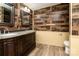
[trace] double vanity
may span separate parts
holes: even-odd
[[[14,32],[4,34],[0,34],[0,56],[22,56],[27,55],[34,49],[36,45],[35,38],[35,31],[31,30],[26,30],[22,31]]]
[[[1,15],[0,20],[0,56],[22,56],[27,55],[35,48],[36,44],[35,35],[35,31],[32,30],[32,10],[28,8],[25,4],[21,3],[1,3],[0,6],[0,17]],[[25,7],[30,11],[28,12],[24,10]]]

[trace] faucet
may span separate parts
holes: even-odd
[[[4,33],[5,34],[7,30],[7,33],[9,33],[9,29],[6,27],[5,26]]]
[[[1,35],[1,31],[0,29],[0,33]]]
[[[6,31],[8,32],[6,33],[9,33],[9,29],[7,27],[1,26],[3,27],[0,27],[5,35]],[[1,34],[1,30],[0,32]]]

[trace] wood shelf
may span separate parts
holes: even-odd
[[[72,4],[72,35],[79,35],[79,4]]]
[[[68,28],[69,30],[69,4],[62,3],[64,4],[59,4],[54,6],[50,6],[46,8],[41,9],[34,11],[34,29],[36,30],[40,30],[47,31],[45,30],[49,31],[47,30],[51,31],[62,31],[60,32],[66,31],[67,33],[67,29],[69,32]],[[55,29],[58,28],[60,29]],[[53,29],[54,29],[55,30],[53,30]]]

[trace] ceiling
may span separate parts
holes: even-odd
[[[27,5],[30,9],[35,10],[37,10],[43,8],[50,6],[56,5],[60,3],[25,3],[25,5]]]

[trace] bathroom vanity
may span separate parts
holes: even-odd
[[[5,34],[1,34],[0,37],[0,56],[22,56],[27,55],[34,49],[36,45],[35,38],[35,31],[31,30],[27,30],[29,31],[26,30],[25,31],[13,32]]]

